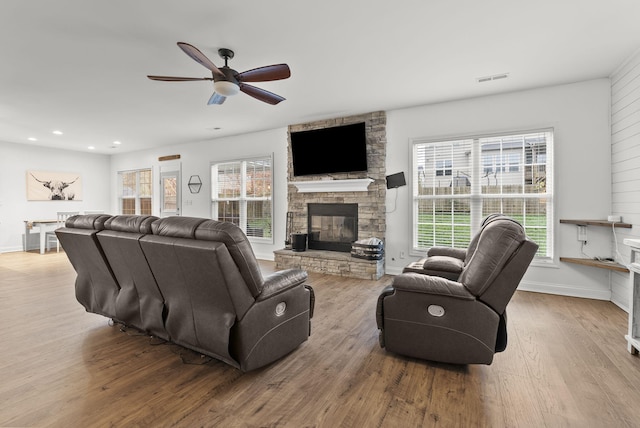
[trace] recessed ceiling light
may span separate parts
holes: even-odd
[[[88,146],[87,148],[90,150],[94,150],[96,148],[93,146]]]
[[[55,130],[51,132],[54,134],[57,135],[63,135],[63,132],[58,130]]]
[[[28,137],[28,140],[31,141],[37,141],[37,138],[33,137]]]
[[[119,141],[114,141],[113,144],[115,145],[119,145],[122,143]]]

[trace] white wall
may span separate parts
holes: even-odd
[[[611,86],[608,78],[579,83],[398,110],[387,111],[387,151],[386,168],[388,175],[403,170],[410,181],[410,139],[420,137],[446,137],[502,131],[517,131],[553,127],[555,131],[555,228],[555,262],[553,267],[531,266],[520,288],[563,294],[604,299],[611,298],[609,271],[557,262],[558,256],[577,257],[581,256],[575,226],[558,224],[559,218],[605,218],[611,212],[611,151],[610,108]],[[274,244],[255,244],[254,249],[258,258],[273,259],[273,250],[283,247],[285,229],[287,178],[286,163],[287,129],[281,128],[273,130],[112,156],[78,153],[0,142],[0,251],[20,250],[22,246],[23,220],[53,216],[57,210],[76,209],[101,209],[117,214],[117,171],[152,167],[156,184],[160,168],[168,163],[158,161],[159,156],[181,154],[183,216],[210,217],[210,162],[274,153]],[[386,265],[387,273],[396,274],[410,261],[411,236],[410,185],[398,189],[387,192],[387,231]],[[85,200],[74,202],[26,202],[25,174],[28,169],[78,171],[83,175]],[[609,231],[604,228],[589,228],[589,244],[585,250],[595,256],[612,256]],[[204,183],[200,194],[190,194],[187,185],[188,177],[198,174]],[[623,206],[614,200],[614,212],[621,213],[628,222],[638,205]],[[159,213],[159,186],[154,186],[154,215]],[[401,260],[399,252],[404,252],[407,256]]]
[[[585,82],[391,111],[387,111],[387,158],[386,169],[389,174],[403,170],[410,181],[410,139],[419,137],[440,138],[506,131],[522,131],[552,127],[555,135],[555,262],[552,267],[531,266],[519,288],[524,289],[609,300],[610,296],[609,271],[558,262],[558,256],[581,257],[575,225],[559,225],[559,219],[607,218],[611,204],[611,156],[609,119],[610,79],[600,79]],[[397,273],[415,257],[409,257],[411,246],[411,204],[410,185],[398,189],[396,210],[387,215],[386,273]],[[589,243],[585,249],[591,256],[611,257],[610,231],[597,228],[588,228]],[[394,209],[394,190],[387,192],[387,211]],[[399,257],[402,251],[408,256],[404,260]]]
[[[616,70],[611,77],[611,119],[612,185],[612,213],[621,216],[623,221],[633,225],[632,229],[617,229],[617,245],[620,255],[616,256],[617,261],[624,264],[628,263],[630,258],[630,249],[622,243],[625,238],[640,238],[640,216],[640,51]],[[612,290],[612,301],[624,309],[628,310],[630,289],[631,283],[629,274],[613,273],[611,282]],[[612,241],[613,252],[616,253],[616,241]]]
[[[211,187],[210,166],[211,162],[237,159],[260,155],[274,154],[273,172],[274,176],[273,203],[274,211],[273,215],[274,239],[272,244],[254,243],[253,249],[259,259],[273,260],[273,250],[284,248],[285,224],[287,200],[287,128],[278,129],[194,143],[179,144],[143,151],[112,156],[110,177],[113,189],[117,189],[117,172],[126,170],[152,168],[154,177],[153,214],[159,216],[159,170],[169,163],[158,161],[158,157],[177,154],[181,156],[180,160],[170,162],[174,165],[179,162],[182,173],[182,210],[181,215],[186,216],[211,218]],[[190,175],[199,175],[203,184],[199,194],[190,194],[187,184]],[[118,213],[118,200],[115,190],[111,198],[111,211]]]
[[[21,251],[23,247],[24,221],[38,219],[55,219],[57,211],[109,210],[111,190],[109,179],[109,156],[54,149],[38,146],[0,142],[0,252]],[[83,187],[83,201],[27,201],[26,182],[26,172],[30,170],[65,172],[76,172],[81,175]]]

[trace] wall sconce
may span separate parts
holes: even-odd
[[[192,194],[195,194],[199,193],[202,185],[202,182],[199,176],[200,175],[193,175],[189,178],[188,185],[189,189]]]

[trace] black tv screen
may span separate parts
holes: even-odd
[[[291,143],[293,170],[293,176],[299,176],[321,174],[327,174],[343,172],[354,172],[367,171],[366,140],[365,122],[321,129],[295,132],[291,132]]]

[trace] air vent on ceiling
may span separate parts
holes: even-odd
[[[477,78],[477,82],[480,83],[491,81],[504,79],[508,77],[508,73],[501,73],[503,74],[498,74],[490,76],[481,77]]]

